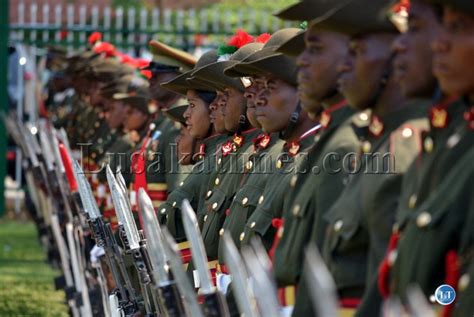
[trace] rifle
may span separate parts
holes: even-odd
[[[182,204],[182,215],[184,228],[192,251],[192,259],[198,273],[201,287],[200,292],[204,297],[204,314],[209,317],[226,316],[230,316],[229,310],[223,294],[214,287],[208,267],[206,254],[196,215],[188,200],[185,199]]]
[[[143,220],[145,233],[147,238],[147,247],[152,268],[152,281],[160,296],[161,301],[160,306],[164,306],[162,310],[166,312],[169,317],[182,317],[186,316],[183,304],[175,282],[171,280],[167,269],[167,260],[164,243],[162,239],[162,234],[159,222],[156,216],[152,202],[144,189],[140,188],[138,193],[139,207]]]
[[[117,311],[113,310],[109,313],[113,316],[118,315],[132,316],[139,311],[137,298],[133,289],[130,278],[127,272],[121,251],[114,237],[110,224],[105,223],[100,213],[97,203],[93,197],[91,188],[84,175],[78,162],[74,160],[73,164],[75,176],[78,183],[78,188],[85,214],[95,241],[98,246],[104,248],[106,260],[112,274],[116,287],[112,292],[118,302]]]

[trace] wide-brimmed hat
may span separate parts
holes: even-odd
[[[227,74],[233,75],[231,73],[239,74],[244,76],[272,74],[288,83],[292,85],[297,85],[297,70],[296,61],[293,57],[287,56],[277,52],[276,51],[281,45],[301,32],[303,31],[298,28],[288,28],[277,31],[273,34],[263,48],[247,57],[246,60],[235,65],[233,65],[231,69],[226,70]]]
[[[202,79],[193,77],[192,74],[193,72],[202,68],[208,65],[217,61],[218,57],[216,50],[212,50],[203,54],[198,60],[195,65],[193,69],[186,72],[182,74],[177,76],[169,81],[161,84],[162,87],[164,88],[180,94],[185,95],[188,90],[195,90],[214,91],[215,89],[211,83]]]
[[[150,101],[149,89],[147,83],[141,78],[134,77],[129,81],[126,92],[122,92],[114,93],[112,97],[115,100],[120,100],[128,105],[141,111],[145,113],[150,113],[149,103]]]
[[[176,122],[178,122],[184,125],[186,124],[186,120],[184,116],[184,114],[188,106],[188,103],[186,99],[182,98],[179,101],[170,107],[162,110],[163,113],[172,120]]]

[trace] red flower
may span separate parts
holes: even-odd
[[[262,34],[258,36],[255,40],[255,42],[264,44],[270,39],[271,35],[268,33],[262,33]]]
[[[66,39],[68,35],[68,31],[63,29],[63,30],[60,31],[60,39],[62,40]]]
[[[238,49],[243,46],[254,41],[254,37],[249,34],[241,29],[239,29],[233,37],[231,37],[227,44],[229,46],[234,46]]]
[[[94,32],[89,36],[88,41],[89,45],[94,46],[95,43],[96,45],[96,42],[100,42],[102,39],[102,34],[99,32]]]
[[[152,78],[152,72],[149,70],[141,70],[141,74],[146,78],[149,80]]]
[[[151,61],[141,58],[136,58],[135,60],[137,67],[138,68],[140,69],[149,66],[150,62]]]

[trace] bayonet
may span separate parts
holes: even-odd
[[[257,307],[257,302],[251,288],[249,286],[249,277],[241,257],[231,237],[228,233],[224,233],[223,237],[224,249],[224,259],[226,264],[229,269],[232,276],[232,282],[231,286],[233,287],[236,300],[240,313],[247,317],[256,317],[260,316]]]
[[[434,317],[437,315],[430,306],[419,286],[410,286],[407,291],[407,297],[409,310],[413,317]]]
[[[338,316],[338,302],[336,287],[331,275],[318,252],[315,244],[311,244],[305,251],[304,270],[305,282],[309,289],[314,309],[317,313],[318,316],[333,317]]]
[[[246,265],[247,270],[249,273],[252,281],[251,285],[257,301],[260,313],[262,317],[277,317],[280,315],[278,298],[276,297],[277,289],[275,284],[270,274],[271,263],[266,251],[260,241],[255,238],[251,242],[250,246],[245,246],[242,250],[242,257]]]
[[[170,233],[168,231],[166,227],[162,231],[163,238],[164,244],[164,251],[169,261],[170,266],[180,294],[183,296],[186,307],[188,311],[188,316],[193,317],[204,317],[199,304],[197,300],[197,297],[188,277],[184,271],[183,264],[179,250],[177,245]]]
[[[144,227],[147,240],[147,249],[149,253],[151,264],[153,271],[154,283],[159,292],[161,298],[169,317],[178,317],[184,315],[184,308],[178,291],[174,282],[169,279],[169,275],[166,254],[164,251],[165,249],[162,238],[162,234],[160,226],[154,210],[152,202],[145,190],[141,188],[138,194],[140,211],[144,220]]]

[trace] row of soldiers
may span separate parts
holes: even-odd
[[[104,166],[119,169],[130,194],[129,202],[138,228],[148,226],[140,211],[139,192],[144,190],[151,199],[158,221],[175,239],[195,289],[205,288],[193,258],[194,252],[183,216],[183,202],[188,201],[195,213],[209,269],[216,287],[226,296],[229,316],[243,313],[231,265],[227,260],[228,237],[242,251],[258,237],[271,260],[271,272],[277,286],[276,294],[282,316],[327,316],[312,286],[312,265],[326,266],[334,282],[340,316],[380,316],[387,299],[400,298],[404,313],[415,314],[412,287],[416,285],[442,316],[473,316],[474,232],[473,172],[474,88],[470,58],[473,52],[474,4],[468,0],[441,0],[383,1],[353,0],[345,1],[303,0],[277,13],[281,19],[306,22],[304,28],[288,28],[254,37],[240,29],[227,43],[196,57],[157,41],[150,42],[153,62],[128,57],[96,36],[91,38],[91,49],[68,58],[52,51],[51,61],[58,60],[50,89],[63,91],[62,98],[52,98],[49,106],[56,125],[66,129],[71,146],[81,160],[101,213],[114,227],[118,224]],[[437,288],[445,283],[458,293],[455,301],[443,306]],[[304,261],[307,248],[319,250],[323,262]],[[73,95],[63,93],[72,87]]]

